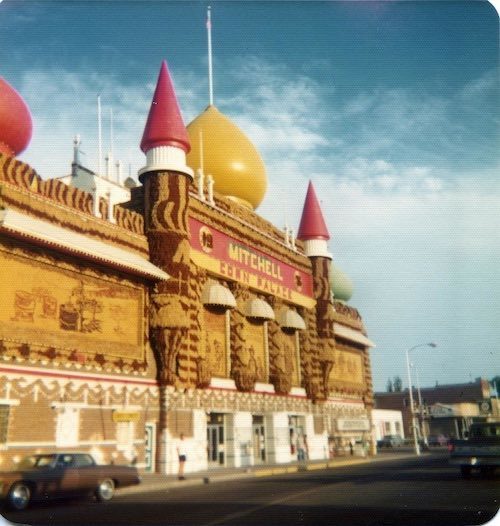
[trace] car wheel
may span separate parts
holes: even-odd
[[[115,482],[111,479],[104,479],[99,485],[96,491],[96,497],[98,501],[102,502],[111,500],[114,495],[115,489]]]
[[[472,470],[471,466],[461,466],[460,469],[462,477],[467,479],[471,477]]]
[[[30,486],[23,482],[15,482],[12,486],[8,494],[8,504],[10,508],[14,510],[19,511],[23,510],[27,508],[30,502],[32,496]]]

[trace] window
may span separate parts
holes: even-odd
[[[75,455],[74,458],[74,466],[77,467],[83,467],[90,466],[94,465],[93,459],[88,455]]]
[[[123,451],[131,450],[132,449],[135,436],[135,423],[130,421],[124,422],[118,422],[117,425],[116,431],[117,449]]]
[[[5,443],[7,440],[8,427],[10,407],[9,405],[0,405],[0,443]]]
[[[58,412],[57,416],[56,433],[56,447],[70,447],[78,445],[79,433],[79,409],[68,406],[62,406],[57,409]]]
[[[401,426],[400,422],[395,422],[395,428],[396,434],[402,435],[401,434]]]
[[[73,455],[62,455],[58,458],[57,462],[57,466],[62,467],[68,467],[73,465],[73,461],[74,459]]]
[[[391,433],[391,429],[390,422],[384,422],[384,429],[386,434],[390,434]]]

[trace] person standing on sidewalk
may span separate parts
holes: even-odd
[[[298,436],[297,441],[297,445],[298,461],[302,461],[306,460],[306,442],[305,437],[301,432]]]
[[[349,441],[350,454],[351,456],[354,455],[355,439],[353,438],[352,437]]]
[[[178,473],[178,480],[185,480],[184,473],[184,468],[187,457],[186,443],[184,439],[184,435],[182,432],[177,443],[177,451],[179,464]]]

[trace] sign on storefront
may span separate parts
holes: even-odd
[[[359,418],[361,419],[336,419],[336,426],[338,431],[370,431],[370,423],[368,419]]]
[[[114,411],[112,415],[113,420],[115,423],[124,422],[137,422],[139,419],[139,413],[135,411]]]

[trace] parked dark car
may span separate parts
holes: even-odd
[[[62,453],[36,454],[24,458],[18,465],[16,471],[4,472],[0,473],[0,494],[10,508],[14,510],[24,510],[32,500],[90,495],[94,494],[98,501],[109,501],[113,496],[116,488],[139,484],[141,479],[135,467],[116,465],[97,465],[91,455],[84,453],[71,453]]]
[[[442,446],[446,446],[448,443],[448,438],[442,434],[438,434],[440,435],[430,435],[428,438],[428,445],[432,447]]]
[[[483,422],[473,423],[470,427],[468,434],[468,438],[464,440],[454,439],[450,441],[449,446],[450,457],[449,462],[454,465],[459,465],[461,474],[465,478],[470,478],[473,471],[478,470],[481,474],[486,475],[493,474],[500,466],[500,421],[494,422]]]
[[[404,445],[404,439],[399,435],[385,435],[382,439],[377,441],[377,446],[380,447],[398,447]]]

